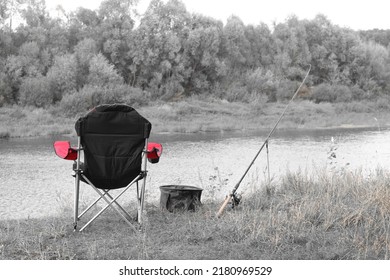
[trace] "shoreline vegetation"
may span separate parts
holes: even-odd
[[[188,98],[183,100],[174,102],[156,102],[141,106],[132,106],[152,123],[153,127],[152,132],[156,134],[163,133],[187,133],[267,130],[272,128],[283,111],[287,103],[283,102],[266,103],[258,102],[247,103],[243,102],[229,102],[225,100],[217,99]],[[297,99],[291,104],[277,129],[321,129],[343,127],[347,128],[356,127],[376,127],[381,128],[390,126],[390,103],[385,103],[380,101],[362,102],[332,103],[315,103],[311,101]],[[47,109],[14,105],[0,107],[0,139],[15,138],[40,137],[59,135],[75,135],[74,128],[75,120],[87,112],[82,112],[73,116],[64,115],[59,107],[52,106]]]
[[[352,126],[380,127],[388,125],[390,102],[390,30],[376,30],[359,31],[338,26],[321,13],[310,20],[291,15],[285,21],[269,26],[261,21],[256,25],[246,25],[239,17],[232,15],[225,23],[214,18],[189,12],[180,0],[152,0],[144,13],[138,13],[136,1],[104,0],[97,10],[81,8],[62,16],[52,16],[46,9],[44,2],[29,1],[24,4],[4,5],[0,21],[0,35],[3,44],[0,53],[0,138],[33,137],[74,133],[73,125],[79,114],[102,103],[126,103],[136,108],[154,124],[153,133],[188,133],[270,129],[310,67],[308,78],[298,92],[299,102],[289,110],[279,128],[301,129]],[[19,15],[22,20],[19,26],[12,26],[12,17]]]
[[[73,232],[72,223],[72,209],[64,208],[61,216],[38,219],[12,220],[0,221],[0,259],[68,259],[111,260],[120,259],[137,260],[178,259],[182,260],[197,259],[268,259],[273,260],[306,259],[325,260],[390,259],[390,203],[389,172],[381,169],[374,170],[372,176],[365,178],[360,171],[330,170],[323,169],[311,175],[300,172],[285,174],[280,183],[269,185],[253,181],[255,191],[253,195],[243,197],[242,203],[234,210],[226,211],[220,219],[215,216],[220,204],[212,201],[202,201],[202,205],[194,212],[180,212],[170,213],[147,203],[143,230],[134,233],[112,210],[100,217],[83,233]],[[131,213],[136,213],[135,206],[130,204]]]

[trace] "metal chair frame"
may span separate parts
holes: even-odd
[[[74,170],[75,174],[75,183],[74,206],[74,231],[83,231],[87,227],[107,209],[111,206],[134,231],[138,229],[131,223],[133,219],[131,216],[117,201],[133,184],[136,184],[137,190],[137,221],[140,226],[142,226],[145,193],[146,185],[147,170],[148,138],[145,139],[145,145],[143,151],[141,171],[139,175],[135,178],[126,186],[122,188],[121,192],[114,197],[109,194],[110,189],[99,189],[93,185],[91,181],[84,175],[81,166],[81,154],[83,150],[81,143],[81,137],[78,136],[77,152],[76,167]],[[99,197],[94,201],[79,214],[79,206],[80,184],[81,178],[96,191]],[[82,227],[78,230],[77,227],[81,217],[91,210],[92,207],[98,203],[102,199],[108,204],[96,214]],[[142,179],[141,188],[139,183]]]

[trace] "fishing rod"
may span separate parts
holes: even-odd
[[[238,182],[233,189],[226,198],[217,213],[217,217],[221,216],[229,201],[233,200],[233,206],[238,203],[240,199],[236,196],[236,192],[240,185],[243,180],[252,166],[263,149],[266,145],[268,148],[268,143],[270,138],[276,129],[280,121],[281,121],[285,114],[289,106],[293,101],[297,95],[301,88],[305,82],[311,70],[311,66],[309,63],[309,68],[304,78],[294,94],[286,106],[279,118],[270,132],[262,145],[257,153],[244,173]]]

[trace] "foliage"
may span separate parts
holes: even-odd
[[[2,106],[6,103],[10,103],[12,99],[12,89],[10,86],[6,76],[4,73],[0,73],[0,107]]]
[[[248,93],[258,95],[266,95],[269,101],[276,101],[276,94],[278,86],[278,82],[274,73],[270,70],[265,70],[261,68],[258,68],[254,71],[249,71],[247,75],[245,80],[245,84],[247,88]]]
[[[344,85],[321,84],[313,90],[313,93],[311,97],[316,103],[325,102],[347,102],[352,100],[352,92],[350,88]]]
[[[89,73],[87,77],[87,84],[92,85],[96,87],[103,87],[108,85],[112,85],[119,84],[123,83],[123,79],[117,72],[113,65],[111,65],[105,57],[101,54],[97,54],[91,58],[89,65]]]
[[[360,36],[365,40],[368,41],[373,41],[381,45],[386,47],[389,46],[390,42],[390,30],[374,29],[372,30],[364,30],[359,31]]]
[[[60,108],[66,115],[71,116],[86,112],[98,105],[110,103],[125,103],[134,106],[148,105],[148,99],[146,93],[137,88],[134,88],[124,84],[108,84],[103,86],[87,85],[80,90],[68,95],[64,96],[60,103]]]
[[[243,22],[236,16],[231,16],[227,21],[226,25],[224,27],[224,45],[225,57],[227,62],[230,69],[234,70],[242,68],[246,66],[250,58],[250,52],[249,54],[250,47],[250,43],[246,37],[245,30],[245,26]]]
[[[79,42],[74,48],[74,54],[77,61],[77,87],[82,88],[86,84],[90,66],[90,62],[94,56],[98,54],[98,49],[97,44],[95,40],[90,38],[85,38]]]
[[[29,103],[26,85],[33,84],[37,89],[37,79],[43,79],[40,86],[50,84],[50,91],[42,106],[60,101],[68,95],[95,87],[126,86],[148,92],[152,98],[168,101],[179,100],[183,97],[207,94],[227,100],[250,102],[253,98],[272,102],[287,99],[287,94],[304,76],[309,64],[313,66],[307,83],[310,93],[306,98],[319,102],[336,102],[356,100],[375,99],[390,93],[390,55],[389,30],[355,31],[334,25],[326,16],[320,14],[311,20],[301,20],[293,15],[270,28],[261,22],[257,25],[245,25],[239,17],[231,16],[225,24],[213,18],[188,12],[180,0],[153,0],[142,16],[135,10],[137,0],[104,0],[97,10],[81,8],[69,13],[60,8],[58,17],[53,17],[47,12],[44,0],[15,1],[1,1],[0,10],[0,104]],[[19,26],[13,26],[12,19],[18,15],[24,20]]]
[[[29,105],[39,107],[44,107],[48,105],[48,104],[52,104],[53,100],[52,92],[50,90],[50,86],[47,78],[38,76],[34,77],[25,78],[22,83],[20,89],[20,94],[19,101],[21,105]]]
[[[57,56],[53,65],[50,69],[47,74],[47,78],[50,84],[50,89],[53,96],[54,97],[53,102],[61,100],[63,96],[72,92],[76,90],[77,84],[77,67],[76,60],[74,55],[66,54],[67,55]]]
[[[288,22],[276,25],[273,36],[274,36],[277,52],[274,58],[274,63],[275,67],[279,72],[282,75],[292,80],[301,79],[300,71],[302,66],[308,65],[311,61],[311,57],[307,40],[307,35],[305,26],[299,21],[297,17],[292,17],[286,20]]]

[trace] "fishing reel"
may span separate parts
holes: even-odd
[[[236,207],[238,206],[241,201],[242,197],[243,196],[237,193],[233,193],[231,196],[231,200],[228,204],[228,208],[231,210],[232,210]]]

